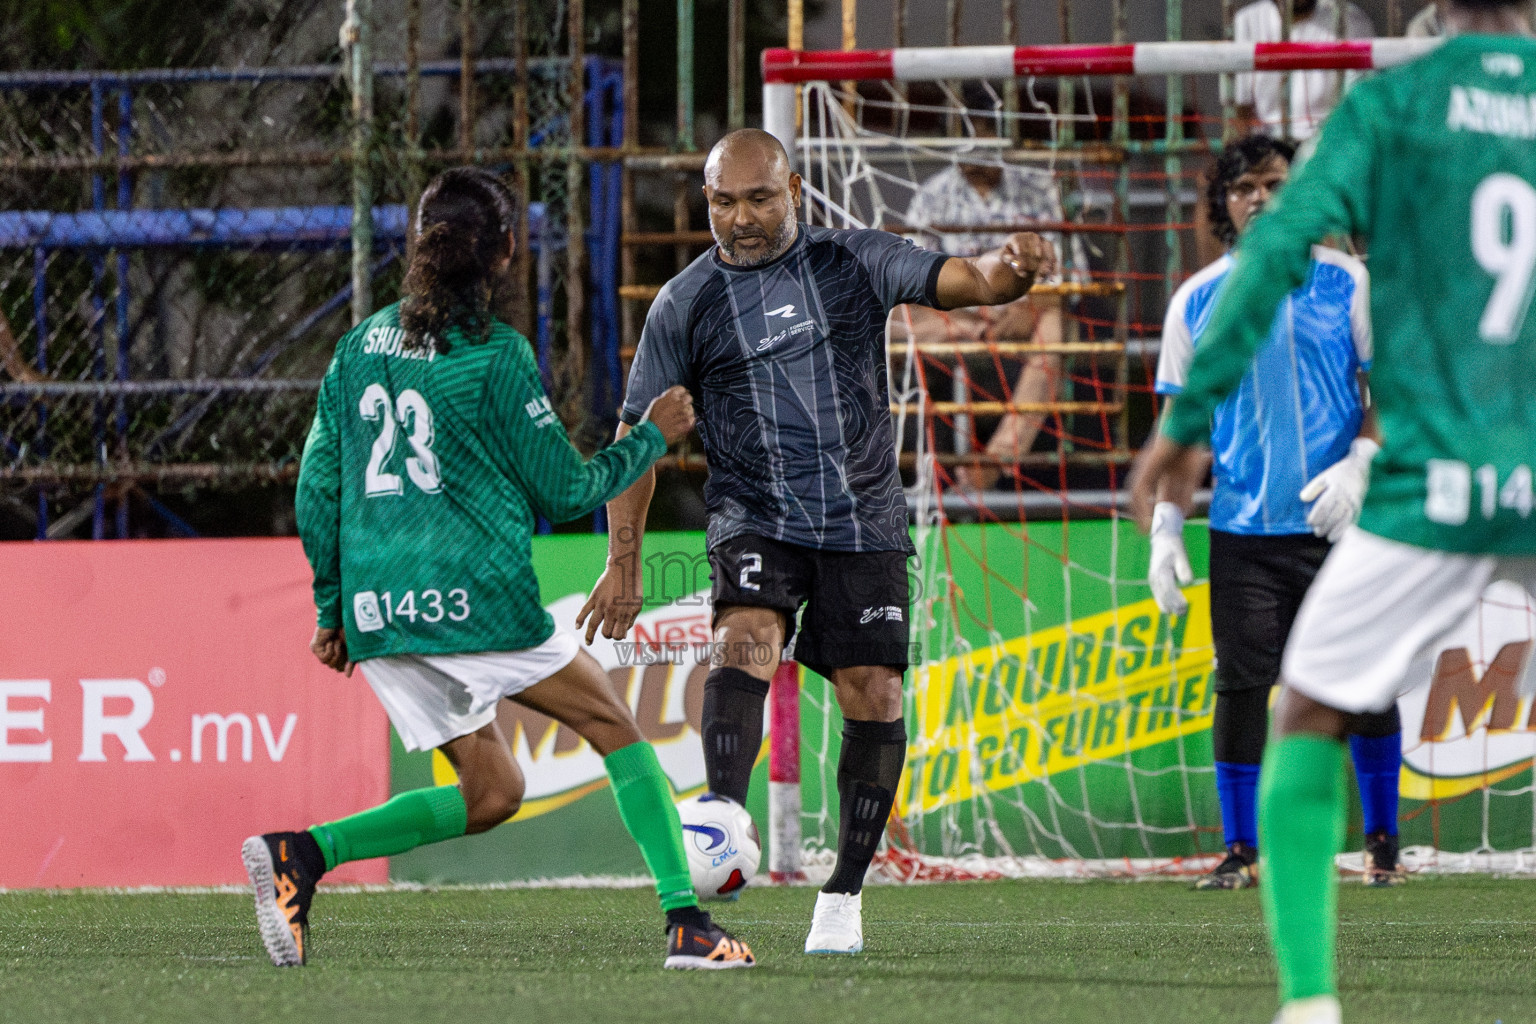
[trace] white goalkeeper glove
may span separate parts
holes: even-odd
[[[1303,502],[1314,502],[1305,519],[1314,534],[1334,542],[1338,541],[1359,516],[1368,485],[1371,462],[1380,450],[1378,443],[1364,436],[1354,439],[1347,455],[1309,481],[1299,494]]]
[[[1182,510],[1173,502],[1159,502],[1155,505],[1150,536],[1151,544],[1151,555],[1148,573],[1148,581],[1158,608],[1166,615],[1177,616],[1187,613],[1189,603],[1179,588],[1193,583],[1194,577],[1182,536],[1184,517]]]

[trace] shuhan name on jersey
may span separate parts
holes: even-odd
[[[437,352],[435,347],[405,349],[403,345],[406,336],[404,330],[398,327],[377,326],[369,329],[364,336],[362,355],[382,355],[405,359],[424,360],[431,362],[437,358]]]

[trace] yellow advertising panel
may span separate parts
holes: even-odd
[[[1002,790],[1210,728],[1214,697],[1207,587],[1189,588],[1190,613],[1177,619],[1161,614],[1149,599],[916,668],[914,680],[917,694],[916,733],[898,802],[903,814],[929,812],[976,795],[979,790]]]

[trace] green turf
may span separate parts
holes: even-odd
[[[1194,893],[1177,884],[1002,882],[869,889],[865,901],[867,952],[857,957],[805,957],[799,950],[813,897],[811,890],[754,890],[720,916],[753,944],[762,965],[753,971],[689,974],[661,971],[662,937],[653,896],[642,889],[321,893],[314,912],[309,968],[279,971],[266,964],[244,895],[0,894],[0,1019],[33,1022],[143,1021],[158,1024],[232,1020],[311,1024],[356,1020],[389,1022],[704,1021],[715,1024],[757,1021],[1006,1022],[1014,1023],[1268,1022],[1274,1007],[1273,973],[1259,921],[1256,892]],[[1393,891],[1347,886],[1342,894],[1343,998],[1349,1023],[1536,1021],[1536,882],[1479,878],[1420,879]]]

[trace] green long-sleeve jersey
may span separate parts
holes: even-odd
[[[554,631],[530,563],[535,513],[557,522],[584,515],[629,487],[666,449],[661,431],[648,421],[586,462],[571,443],[541,384],[529,342],[512,328],[496,322],[485,342],[471,342],[452,331],[447,355],[404,349],[397,304],[375,314],[342,338],[320,388],[316,414],[304,449],[296,500],[299,532],[313,571],[318,625],[345,628],[352,660],[405,653],[437,654],[526,649],[546,641]]]
[[[1532,520],[1532,466],[1536,464],[1536,317],[1528,316],[1536,269],[1536,41],[1510,36],[1461,36],[1419,60],[1357,84],[1328,119],[1315,152],[1245,235],[1181,393],[1163,423],[1164,434],[1186,445],[1205,441],[1215,405],[1236,386],[1267,335],[1282,298],[1306,279],[1311,245],[1330,235],[1354,235],[1368,241],[1375,348],[1371,385],[1383,439],[1359,525],[1374,534],[1422,547],[1464,552],[1536,555],[1536,524]]]

